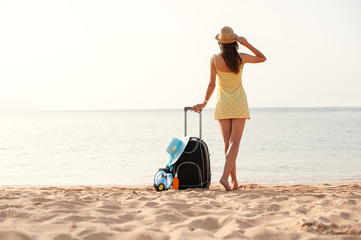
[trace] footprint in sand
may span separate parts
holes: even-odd
[[[300,207],[295,210],[297,213],[305,214],[306,215],[308,211],[307,209],[303,207]]]
[[[357,204],[355,200],[348,200],[346,203],[346,204],[351,205],[356,205]]]
[[[54,209],[49,212],[53,213],[74,213],[74,210],[68,209]]]
[[[42,213],[38,215],[34,218],[33,219],[32,221],[37,222],[43,223],[44,222],[52,219],[57,217],[58,215],[59,214],[49,213]]]
[[[12,230],[14,231],[0,231],[0,239],[5,239],[22,240],[31,240],[33,239],[26,234],[19,231]]]
[[[77,234],[77,236],[82,237],[87,235],[91,235],[89,234],[92,233],[96,231],[95,229],[86,229],[82,231]]]
[[[113,234],[101,232],[99,233],[93,233],[83,237],[84,240],[105,240],[110,239]]]
[[[76,239],[69,234],[60,234],[56,236],[55,236],[53,240],[73,240]]]
[[[152,208],[157,207],[159,206],[159,203],[152,201],[148,202],[143,206],[150,207],[154,207]]]
[[[181,211],[181,214],[186,215],[184,216],[191,217],[202,216],[210,214],[211,213],[207,212],[196,210],[198,211]]]
[[[107,224],[120,224],[128,222],[128,221],[123,220],[118,218],[104,217],[100,217],[99,220],[100,223]]]
[[[50,202],[42,206],[47,207],[53,207],[69,209],[73,209],[78,208],[79,205],[83,205],[81,204],[77,204],[73,202],[61,201],[53,201],[55,202]]]
[[[164,213],[165,214],[160,214],[156,216],[155,220],[158,222],[181,222],[185,219],[180,216],[176,214]]]
[[[115,205],[107,204],[105,204],[100,206],[94,211],[100,212],[106,214],[114,214],[118,211],[122,209],[119,206]]]
[[[261,198],[262,196],[262,195],[255,193],[248,193],[238,196],[241,198],[247,198],[254,199]]]
[[[345,212],[341,212],[340,215],[341,217],[347,220],[351,219],[350,218],[350,214],[349,214]]]
[[[54,201],[51,199],[49,199],[41,197],[35,197],[37,198],[32,198],[31,201],[34,202],[44,203]]]
[[[222,204],[216,201],[209,201],[210,206],[211,204],[211,209],[213,207],[218,208],[222,207]]]
[[[320,220],[322,222],[328,223],[331,221],[329,219],[322,216],[321,216],[317,218],[319,219],[317,220]]]
[[[204,219],[197,219],[190,222],[190,224],[188,224],[189,229],[194,229],[199,228],[204,229],[209,231],[213,231],[220,228],[220,223],[219,225],[218,220],[214,217],[208,217]]]
[[[10,206],[6,204],[2,205],[0,205],[0,210],[9,208]]]
[[[185,209],[189,209],[191,206],[187,204],[181,203],[172,202],[168,202],[161,205],[168,206],[173,209],[181,210]]]
[[[280,210],[281,206],[277,204],[271,204],[267,209],[267,211],[276,212]]]
[[[121,210],[121,208],[119,206],[110,204],[105,204],[101,206],[100,207],[100,208],[112,210]]]
[[[126,214],[118,216],[119,219],[126,221],[130,221],[134,220],[134,214],[132,214],[126,213]]]
[[[73,222],[73,221],[75,222],[88,221],[92,219],[94,219],[94,217],[85,216],[77,215],[73,215],[73,214],[64,218],[62,219],[66,221]]]
[[[288,197],[275,197],[275,200],[281,202],[281,201],[285,201],[289,199]]]
[[[272,227],[257,226],[255,227],[249,228],[245,230],[244,235],[249,238],[252,239],[300,239],[300,235],[301,234],[288,231],[282,230]]]

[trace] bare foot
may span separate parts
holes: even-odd
[[[232,181],[233,184],[232,189],[233,190],[239,189],[238,188],[238,182],[236,181]]]
[[[232,191],[232,190],[227,180],[225,180],[221,178],[219,182],[223,185],[226,191]]]

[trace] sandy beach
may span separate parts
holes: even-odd
[[[143,187],[92,187],[88,186],[74,187],[0,187],[0,240],[46,240],[50,239],[59,240],[82,239],[90,240],[119,239],[278,239],[286,240],[291,239],[361,239],[361,183],[342,183],[338,184],[294,185],[259,185],[253,184],[241,185],[240,189],[226,193],[220,185],[212,185],[209,190],[196,189],[179,191],[173,189],[157,193],[151,186]]]

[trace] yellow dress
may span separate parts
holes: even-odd
[[[243,68],[241,68],[238,74],[231,72],[224,72],[217,69],[216,58],[214,55],[214,62],[218,79],[217,78],[218,86],[217,99],[214,118],[216,120],[222,119],[243,118],[250,119],[250,117],[247,100],[246,94],[243,88],[242,83],[242,72]]]

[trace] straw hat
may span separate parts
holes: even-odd
[[[238,37],[233,31],[234,30],[230,27],[226,26],[222,28],[220,33],[215,36],[215,39],[219,41],[217,42],[224,43],[232,43],[236,41],[237,41]]]

